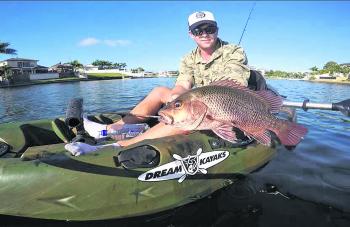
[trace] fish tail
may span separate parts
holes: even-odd
[[[301,141],[303,137],[307,132],[308,130],[304,126],[291,122],[285,120],[277,119],[278,122],[277,122],[276,126],[272,130],[277,136],[280,140],[283,145],[288,146],[295,146]]]

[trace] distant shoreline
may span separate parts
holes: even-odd
[[[280,80],[294,80],[305,81],[312,82],[325,83],[342,84],[350,84],[350,80],[344,80],[328,79],[321,79],[309,80],[303,79],[287,78],[278,78],[272,77],[270,78],[266,77],[266,79],[270,79],[275,80],[273,79]]]
[[[91,81],[105,80],[126,79],[131,79],[152,78],[164,78],[162,77],[124,77],[126,78],[118,77],[95,77],[90,79],[80,78],[67,78],[48,80],[39,80],[28,82],[9,85],[0,85],[0,88],[9,88],[26,86],[35,85],[47,84],[58,83],[68,83],[72,82]],[[345,84],[350,84],[350,80],[344,81],[324,79],[307,80],[303,79],[285,78],[279,78],[274,77],[270,78],[266,78],[266,79],[277,80],[295,80],[313,82],[324,83]]]
[[[73,82],[90,81],[106,80],[123,79],[122,77],[103,77],[99,78],[88,79],[82,78],[67,78],[51,80],[50,79],[46,80],[37,80],[29,82],[20,83],[9,85],[0,85],[0,88],[7,88],[20,87],[34,85],[48,84],[59,83],[69,83]],[[125,77],[124,79],[129,79],[129,77]]]

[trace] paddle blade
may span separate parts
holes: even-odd
[[[350,117],[350,99],[348,99],[337,103],[333,103],[332,106],[332,110],[336,110],[341,112],[342,113],[346,116]]]

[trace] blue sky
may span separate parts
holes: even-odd
[[[1,2],[0,7],[1,26],[0,37],[1,42],[10,42],[12,47],[18,51],[18,57],[35,59],[39,60],[40,65],[50,66],[59,62],[68,62],[76,59],[85,64],[89,64],[98,59],[127,63],[127,68],[132,68],[140,66],[148,70],[174,70],[178,68],[181,57],[192,50],[196,46],[187,33],[187,16],[193,12],[200,10],[208,10],[213,12],[218,22],[219,30],[219,36],[224,40],[234,43],[238,42],[251,7],[254,2],[216,1],[195,1],[191,2],[179,1],[137,1],[131,2],[111,1],[103,2],[85,1],[70,2],[66,1],[58,2],[45,1],[29,2]],[[260,68],[291,71],[305,71],[314,66],[322,67],[327,61],[332,60],[341,63],[350,62],[350,2],[301,1],[295,2],[262,2],[258,1],[251,18],[241,44],[246,51],[250,65]],[[0,61],[12,56],[1,55]]]

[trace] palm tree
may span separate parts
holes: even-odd
[[[77,60],[75,60],[71,62],[66,63],[71,65],[72,65],[72,66],[74,70],[74,72],[78,72],[77,71],[79,68],[83,68],[83,64],[82,64]]]
[[[120,63],[114,63],[113,66],[114,69],[120,69]]]
[[[103,69],[110,68],[113,66],[112,62],[104,60],[95,60],[92,64],[92,65],[100,67],[99,68],[99,69]]]
[[[316,72],[318,71],[318,68],[316,66],[312,66],[314,67],[310,68],[311,71]]]
[[[2,77],[11,83],[12,83],[13,78],[12,71],[10,69],[12,68],[7,65],[4,66],[0,67],[0,77]]]
[[[128,65],[125,63],[120,63],[119,65],[120,69],[126,69],[124,68]]]
[[[0,42],[0,53],[3,54],[11,54],[16,55],[17,53],[15,52],[18,52],[14,49],[9,48],[7,47],[11,44],[10,43],[6,43]]]

